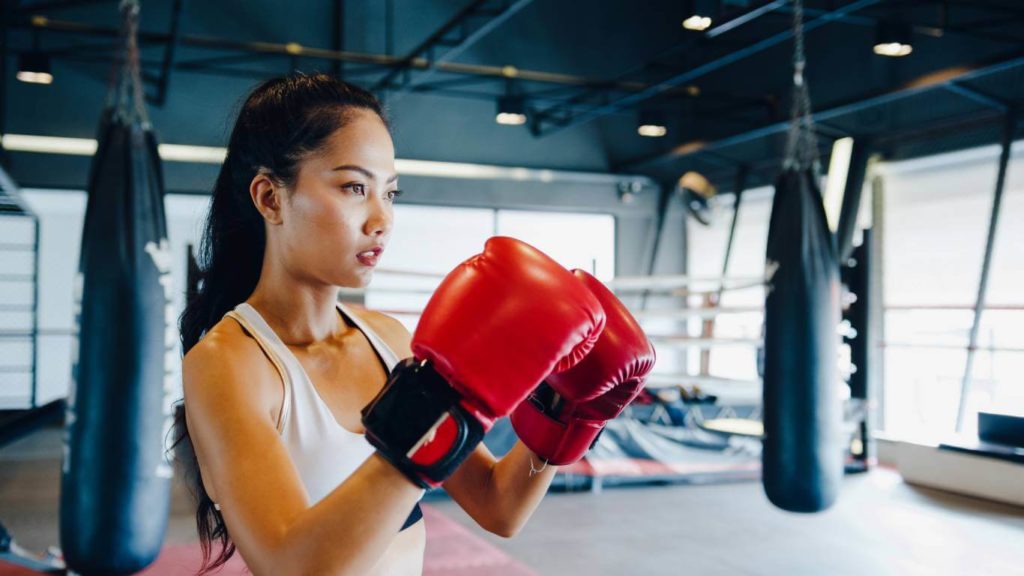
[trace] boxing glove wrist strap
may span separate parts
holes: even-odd
[[[566,465],[578,461],[596,444],[605,426],[605,421],[576,416],[572,414],[572,405],[565,402],[545,381],[511,414],[512,425],[518,437],[529,449],[542,458],[545,464]]]
[[[362,420],[366,430],[366,438],[387,460],[419,486],[425,488],[438,486],[457,469],[484,437],[484,426],[461,403],[463,399],[444,378],[439,375],[428,362],[409,358],[396,365],[382,391],[362,411]]]

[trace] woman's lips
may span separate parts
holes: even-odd
[[[357,258],[362,265],[373,267],[378,263],[382,249],[373,249],[357,254]]]

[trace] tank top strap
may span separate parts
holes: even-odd
[[[372,328],[340,302],[338,302],[337,306],[340,312],[344,317],[355,325],[365,336],[380,358],[389,373],[393,370],[400,360],[392,349]]]
[[[304,374],[304,371],[282,341],[257,310],[247,303],[242,302],[226,314],[240,324],[254,339],[277,370],[282,379],[284,393],[281,412],[278,416],[276,424],[278,432],[282,432],[283,426],[288,417],[293,401],[293,391],[296,374]]]

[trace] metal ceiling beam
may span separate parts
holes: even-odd
[[[372,91],[390,90],[400,93],[431,76],[436,72],[440,64],[451,62],[530,3],[532,0],[501,1],[497,8],[488,8],[489,0],[476,0],[463,9],[409,53],[383,78],[373,86]],[[414,67],[413,63],[418,60],[425,60],[427,64],[422,67]],[[417,69],[422,72],[417,80],[411,73]]]
[[[432,84],[423,84],[410,88],[410,92],[419,93],[429,93],[469,100],[474,100],[494,102],[495,98],[494,94],[454,88]],[[527,96],[532,100],[542,104],[555,103],[555,99],[538,96],[535,97]],[[580,105],[578,111],[582,112],[588,109],[585,105]]]
[[[209,50],[216,50],[251,56],[255,59],[299,56],[313,60],[336,61],[373,67],[378,66],[382,72],[399,64],[403,59],[386,55],[313,48],[294,43],[243,42],[217,37],[183,34],[179,39],[180,45]],[[97,26],[73,21],[55,20],[42,16],[22,16],[18,18],[12,18],[11,27],[80,36],[119,38],[118,28]],[[650,84],[630,81],[612,82],[579,76],[532,70],[516,69],[516,78],[523,81],[563,86],[588,87],[613,87],[624,92],[638,92],[646,89]],[[508,72],[504,67],[448,62],[431,63],[421,57],[410,64],[418,70],[426,69],[432,65],[441,73],[456,75],[487,77],[505,82]],[[163,45],[171,41],[170,35],[139,31],[139,43],[146,45]],[[666,93],[680,96],[689,95],[685,89],[673,89]],[[248,71],[234,71],[223,69],[226,75]],[[185,68],[199,68],[189,63]],[[183,68],[180,62],[174,67]],[[18,52],[8,47],[8,52]]]
[[[995,61],[967,67],[951,67],[921,76],[895,89],[813,113],[814,122],[825,122],[874,107],[901,100],[936,89],[947,89],[952,85],[956,86],[968,81],[1024,65],[1024,53],[1019,51],[1008,57]],[[712,151],[757,140],[769,136],[785,133],[789,128],[789,120],[786,120],[709,142],[703,141],[693,141],[681,144],[666,152],[653,156],[626,161],[615,167],[615,171],[630,170],[642,166],[676,160],[699,153]]]
[[[338,52],[343,52],[345,44],[345,0],[335,0],[332,4],[333,9],[332,26],[332,37],[333,49]],[[340,60],[335,60],[331,62],[332,72],[336,78],[341,79],[344,77],[344,62]]]
[[[707,38],[714,38],[750,22],[784,6],[792,0],[768,0],[759,5],[729,19],[724,22],[706,30],[703,35]]]
[[[448,81],[418,85],[409,89],[415,93],[429,93],[470,100],[493,101],[496,94],[452,88],[457,86],[490,81],[486,78],[461,77],[462,82]],[[205,60],[199,63],[187,62],[176,63],[176,68],[190,73],[250,79],[265,79],[269,76],[267,70],[233,68],[217,66],[215,62]],[[110,62],[110,57],[86,54],[72,55],[62,58],[68,62],[106,64]],[[158,74],[146,70],[159,67],[162,62],[152,59],[140,59],[143,68],[142,75],[147,82],[155,83],[159,81]],[[540,93],[527,95],[527,97],[542,104],[552,104],[560,100],[556,97]],[[358,69],[348,68],[345,73],[350,78],[362,74]],[[580,105],[577,111],[581,112],[587,110],[586,106]],[[376,73],[375,69],[365,73]],[[97,80],[103,80],[98,75]],[[723,108],[725,112],[731,110]]]
[[[942,87],[950,92],[964,97],[984,106],[1005,111],[1008,107],[1007,103],[984,92],[979,90],[961,85],[955,82],[951,82]]]
[[[1024,43],[1024,38],[1013,35],[982,31],[971,23],[966,23],[954,25],[945,22],[940,26],[936,26],[911,23],[912,31],[916,34],[933,38],[940,38],[948,34],[957,35],[970,38],[1014,44]],[[848,15],[838,19],[840,23],[870,27],[874,27],[885,18],[857,15]],[[825,10],[810,8],[805,8],[805,15],[812,16],[826,14]],[[779,10],[784,13],[791,13],[791,9],[785,7]],[[986,6],[975,6],[980,9],[994,9]],[[1007,23],[1012,22],[1011,17],[1004,19]]]
[[[222,55],[178,61],[176,65],[179,69],[190,70],[227,65],[257,62],[266,59],[266,55],[249,53],[236,53],[234,54]]]
[[[23,12],[37,12],[79,7],[102,3],[115,4],[114,0],[53,0],[51,1],[45,1],[25,3],[17,7],[17,10]]]
[[[705,41],[735,29],[775,10],[792,0],[766,0],[761,4],[731,17],[699,35],[693,35],[686,40],[669,47],[639,66],[620,75],[619,82],[628,77],[639,75],[647,77],[662,75],[665,70],[672,71],[678,67],[675,63],[665,63],[666,59],[680,55],[687,55]],[[530,125],[531,132],[538,136],[545,121],[552,124],[568,121],[572,118],[569,108],[582,106],[606,105],[615,98],[620,96],[611,93],[615,84],[609,81],[606,86],[594,86],[569,96],[558,105],[554,105],[544,110],[533,110]],[[704,93],[698,87],[691,85],[666,89],[666,93],[683,90],[693,97]]]
[[[181,37],[181,22],[185,6],[185,0],[173,0],[169,37],[170,41],[165,45],[165,51],[160,74],[157,82],[156,93],[148,100],[155,105],[161,107],[166,103],[171,75],[174,68],[176,53]]]
[[[632,107],[658,95],[667,89],[674,88],[702,77],[789,40],[793,34],[792,29],[788,29],[744,48],[727,54],[650,86],[644,90],[598,107],[592,112],[574,116],[560,114],[556,107],[540,111],[534,127],[535,134],[541,136],[549,135],[558,131],[583,124],[624,108]],[[881,2],[881,0],[857,0],[849,4],[826,12],[803,25],[805,33],[842,18],[850,14]]]

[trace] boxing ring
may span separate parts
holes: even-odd
[[[753,297],[763,300],[764,278],[752,277],[707,278],[678,275],[641,277],[618,277],[605,281],[637,318],[657,351],[658,361],[639,398],[617,418],[610,421],[594,447],[581,462],[561,468],[552,488],[559,490],[598,490],[606,486],[663,483],[704,483],[759,479],[760,471],[761,382],[757,374],[763,306],[717,306],[724,292],[755,291]],[[419,270],[381,268],[377,270],[373,283],[365,289],[342,289],[342,300],[396,317],[412,331],[429,296],[443,278],[443,274]],[[488,434],[484,442],[494,454],[504,454],[517,440],[507,419],[500,420]],[[724,374],[714,374],[713,351],[727,349],[742,353],[748,358],[744,365]],[[742,318],[746,329],[737,335],[716,335],[714,322],[725,316]],[[670,297],[684,306],[649,308],[645,305],[653,297]]]

